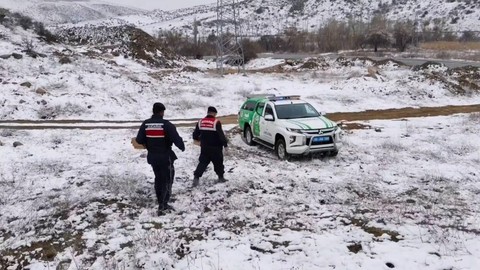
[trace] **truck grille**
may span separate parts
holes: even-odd
[[[314,135],[325,134],[330,133],[334,131],[334,128],[329,128],[327,129],[322,129],[318,130],[320,129],[308,130],[303,130],[302,133],[309,135]]]

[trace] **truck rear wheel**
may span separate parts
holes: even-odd
[[[256,144],[255,143],[253,140],[253,134],[251,130],[250,126],[246,126],[244,130],[244,135],[245,141],[247,144],[252,146]]]

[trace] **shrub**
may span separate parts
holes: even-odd
[[[14,131],[11,129],[4,129],[0,132],[0,136],[3,137],[12,137],[14,135]]]
[[[413,22],[409,21],[405,21],[407,22],[397,22],[394,27],[394,32],[395,46],[399,51],[403,52],[406,50],[407,46],[413,43],[413,36],[415,32],[415,28]]]
[[[18,25],[22,27],[25,30],[31,29],[33,26],[33,20],[29,17],[22,15],[18,13],[14,13],[14,17],[16,17],[18,22]]]
[[[34,25],[35,33],[39,35],[44,40],[49,43],[56,42],[57,42],[57,37],[54,35],[44,27],[44,24],[40,22],[35,22]]]
[[[307,0],[290,0],[292,1],[292,5],[289,11],[291,13],[303,13],[305,5],[305,2],[306,4]]]
[[[37,114],[40,119],[54,119],[60,116],[77,116],[82,114],[86,112],[88,110],[87,109],[77,104],[72,104],[74,103],[67,102],[66,104],[62,105],[48,106],[42,107],[42,108],[38,110]]]
[[[251,41],[247,39],[245,39],[241,41],[242,45],[244,58],[244,63],[248,63],[250,60],[255,59],[258,57],[257,53],[260,53],[262,50],[260,45],[256,42]]]

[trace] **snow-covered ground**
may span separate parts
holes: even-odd
[[[246,76],[239,74],[220,76],[213,70],[216,64],[208,60],[202,61],[192,61],[191,65],[197,66],[204,71],[195,73],[178,70],[163,70],[153,69],[121,56],[109,56],[85,57],[82,53],[88,49],[68,48],[74,52],[66,52],[72,63],[59,64],[60,57],[54,56],[55,52],[65,52],[64,47],[52,46],[41,49],[48,57],[34,59],[26,56],[21,59],[1,59],[0,77],[2,81],[0,95],[0,114],[3,119],[83,119],[106,120],[141,120],[150,113],[153,101],[165,102],[167,109],[166,115],[170,118],[186,118],[199,117],[204,114],[207,106],[217,106],[221,115],[236,114],[245,97],[252,94],[269,93],[280,95],[299,94],[314,105],[321,111],[330,112],[403,107],[412,106],[432,106],[480,103],[480,94],[457,95],[452,93],[450,87],[430,77],[432,73],[441,70],[413,71],[409,68],[390,65],[380,67],[376,77],[367,76],[370,64],[357,61],[353,67],[345,67],[330,59],[326,61],[332,66],[324,70],[305,70],[277,73],[257,73],[249,72]],[[247,68],[254,70],[278,64],[280,60],[260,59],[249,64]],[[20,52],[22,46],[0,41],[0,49],[2,53]],[[30,87],[20,85],[24,83],[31,83]],[[300,65],[290,69],[297,69]]]
[[[51,269],[61,264],[64,269],[391,269],[475,269],[480,263],[479,191],[480,155],[480,115],[473,114],[391,121],[371,121],[370,125],[383,128],[381,133],[370,130],[346,131],[344,147],[337,158],[301,158],[286,162],[279,162],[270,150],[247,146],[236,132],[230,132],[231,144],[225,163],[229,182],[215,185],[216,176],[211,168],[204,176],[198,189],[190,189],[192,174],[200,150],[190,142],[191,128],[180,128],[180,133],[187,142],[187,151],[178,153],[173,204],[177,212],[156,218],[152,172],[140,150],[134,150],[128,142],[137,130],[3,130],[0,139],[5,145],[1,147],[0,169],[2,192],[0,196],[0,246],[2,269],[21,269],[7,266],[7,261],[22,258],[34,258],[29,269]],[[14,141],[21,141],[24,146],[12,147]]]
[[[225,160],[229,183],[216,185],[213,170],[207,172],[198,189],[189,189],[199,150],[190,141],[192,128],[178,129],[189,146],[184,153],[178,152],[173,204],[177,209],[176,213],[156,218],[152,172],[144,157],[144,152],[131,148],[130,139],[137,131],[133,129],[0,130],[0,269],[73,269],[391,269],[475,269],[480,263],[479,193],[480,155],[480,115],[473,114],[367,123],[382,131],[366,130],[346,131],[344,147],[336,158],[304,158],[281,163],[266,149],[246,146],[234,126],[228,125],[231,146]],[[300,62],[285,64],[280,60],[260,59],[249,63],[246,75],[236,74],[220,76],[212,70],[216,64],[210,61],[193,61],[183,64],[199,67],[200,73],[182,67],[175,69],[154,69],[131,59],[100,52],[98,48],[43,44],[31,32],[0,26],[0,120],[74,119],[103,121],[114,120],[142,120],[150,116],[152,103],[159,101],[166,104],[166,118],[195,118],[203,116],[208,105],[216,106],[222,115],[235,114],[248,95],[261,93],[298,94],[324,112],[340,112],[412,106],[431,106],[480,103],[477,78],[454,74],[440,67],[417,71],[389,64],[375,68],[370,61],[356,61],[349,66],[331,59],[317,61],[324,68],[305,69]],[[45,57],[32,58],[23,52],[28,43]],[[458,87],[466,91],[459,94]]]

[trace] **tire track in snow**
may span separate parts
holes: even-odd
[[[471,113],[480,112],[480,104],[475,104],[471,105],[454,105],[435,107],[422,107],[416,108],[410,107],[393,109],[373,110],[369,110],[357,112],[337,112],[328,114],[327,117],[332,120],[338,122],[366,121],[371,120],[383,120],[422,117],[443,116],[464,113]],[[99,120],[87,120],[74,119],[70,120],[0,120],[0,129],[82,129],[86,130],[95,129],[138,129],[143,121],[125,120],[126,121],[107,120],[103,121]],[[196,123],[199,119],[191,118],[187,119],[168,119],[178,127],[194,127]],[[223,124],[237,124],[237,114],[223,116],[219,117]],[[362,127],[357,125],[351,125],[350,129]]]

